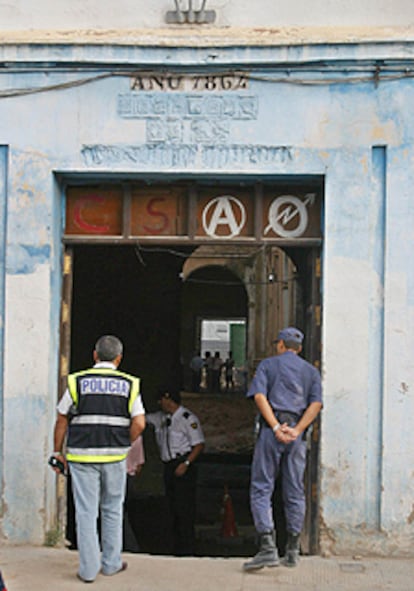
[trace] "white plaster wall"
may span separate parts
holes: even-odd
[[[31,117],[29,107],[25,121],[25,108],[17,109],[21,116],[18,133],[8,132],[9,141],[12,145],[9,162],[9,171],[5,292],[4,377],[3,411],[4,415],[3,516],[1,533],[7,540],[20,543],[28,542],[40,544],[44,542],[46,532],[53,526],[55,519],[56,479],[47,465],[47,458],[52,448],[52,428],[56,414],[58,349],[56,343],[59,294],[59,282],[52,288],[52,273],[56,252],[53,240],[53,202],[51,164],[41,153],[24,144],[25,128]],[[6,107],[6,118],[18,122],[20,117],[12,116]],[[29,106],[31,101],[22,101]]]
[[[321,538],[323,551],[339,553],[375,553],[385,555],[411,555],[413,546],[414,501],[414,436],[411,424],[414,402],[411,392],[414,375],[413,349],[414,338],[411,330],[414,312],[412,290],[413,276],[410,262],[414,245],[412,208],[409,207],[412,182],[412,148],[399,149],[388,147],[386,167],[386,204],[383,212],[380,191],[373,176],[370,154],[362,155],[356,150],[342,170],[344,151],[331,161],[327,173],[325,214],[323,355],[325,404],[323,415],[321,454]],[[396,128],[386,139],[385,143],[393,144],[397,136],[412,132],[409,125],[395,136]],[[384,286],[381,279],[382,271],[386,274]],[[353,117],[349,121],[352,130]]]
[[[412,426],[413,411],[414,341],[412,326],[414,326],[414,278],[412,262],[414,241],[414,213],[412,205],[412,188],[414,181],[414,155],[412,132],[409,144],[400,148],[390,150],[389,159],[390,170],[389,181],[389,197],[387,215],[388,228],[387,237],[386,279],[384,296],[386,305],[386,327],[384,387],[383,466],[382,522],[385,530],[393,532],[396,537],[405,534],[413,548],[414,538],[414,436]]]
[[[336,27],[357,26],[406,26],[414,23],[414,6],[411,0],[366,0],[362,2],[355,0],[316,0],[312,3],[296,0],[289,2],[276,2],[272,0],[262,0],[258,3],[247,0],[208,0],[206,9],[215,10],[217,15],[215,26],[251,27],[332,26]],[[12,0],[0,2],[0,31],[40,29],[124,29],[157,28],[165,25],[165,12],[176,9],[173,0],[158,0],[154,2],[139,0],[121,0],[117,3],[97,0],[74,0],[70,3],[59,0],[52,2],[48,0]],[[180,0],[184,11],[188,6],[188,0]],[[193,0],[194,9],[199,8],[201,0]]]
[[[48,265],[42,265],[32,274],[8,275],[6,279],[6,311],[4,362],[4,419],[6,427],[4,434],[4,501],[7,517],[4,523],[3,536],[11,541],[43,543],[48,523],[48,512],[46,508],[54,498],[55,479],[46,466],[46,458],[51,448],[50,427],[53,421],[55,404],[50,405],[49,370],[56,365],[50,362],[49,352],[50,336],[50,270]]]

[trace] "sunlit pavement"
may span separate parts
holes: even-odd
[[[243,572],[242,567],[245,558],[179,558],[126,553],[122,556],[128,563],[128,570],[112,577],[98,576],[94,583],[87,588],[115,591],[309,591],[414,591],[414,558],[342,557],[302,557],[298,567],[291,569],[284,567],[262,569],[252,574]],[[76,578],[78,553],[62,548],[11,546],[3,544],[0,548],[0,566],[8,591],[64,591],[84,587],[83,583]]]

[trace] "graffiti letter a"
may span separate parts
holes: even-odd
[[[205,207],[202,214],[202,220],[203,228],[206,234],[214,238],[223,238],[228,239],[233,237],[239,235],[246,221],[246,213],[243,205],[237,198],[230,196],[220,196],[210,201]],[[219,226],[227,226],[229,230],[225,235],[218,235],[217,233]],[[212,209],[212,215],[208,221],[208,215]]]

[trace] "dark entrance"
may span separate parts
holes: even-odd
[[[182,364],[179,347],[180,331],[180,306],[182,286],[180,275],[182,265],[191,248],[162,249],[149,247],[142,249],[132,246],[79,245],[74,248],[71,353],[71,369],[76,370],[89,365],[91,361],[91,351],[96,340],[101,334],[116,334],[124,341],[125,351],[122,366],[124,370],[141,376],[143,392],[147,405],[151,405],[153,392],[161,383],[173,381],[179,387],[182,382]]]
[[[253,548],[222,544],[215,531],[220,528],[221,511],[224,483],[231,487],[240,528],[248,529],[252,540],[251,521],[248,504],[248,486],[254,412],[251,404],[244,399],[244,391],[239,390],[225,396],[211,395],[194,397],[185,385],[185,370],[190,360],[196,332],[191,328],[197,325],[196,318],[204,315],[245,317],[247,304],[245,289],[237,278],[223,267],[209,267],[194,274],[193,282],[184,283],[180,274],[183,264],[192,251],[192,247],[176,248],[97,245],[78,245],[73,248],[73,282],[72,301],[70,371],[76,371],[90,366],[92,347],[101,334],[116,334],[122,339],[125,348],[122,369],[140,376],[142,394],[147,411],[157,410],[156,397],[158,386],[167,383],[177,385],[183,393],[183,403],[206,420],[205,433],[216,451],[215,439],[226,440],[218,453],[206,452],[199,463],[199,493],[197,533],[198,554],[203,555],[249,554]],[[146,460],[134,497],[130,500],[129,511],[141,551],[161,555],[170,552],[170,541],[167,535],[168,515],[162,480],[162,469],[152,432],[148,430],[144,434]],[[69,489],[68,500],[68,538],[74,543],[73,508]],[[231,433],[235,429],[242,443],[237,444]],[[239,543],[245,539],[240,529]],[[239,432],[244,427],[245,435]]]

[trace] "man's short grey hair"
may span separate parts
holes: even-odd
[[[298,351],[301,347],[301,343],[300,345],[297,341],[286,339],[282,339],[284,343],[286,348],[289,349],[296,351]]]
[[[96,353],[100,361],[113,361],[117,357],[123,353],[123,345],[119,338],[112,335],[105,335],[100,337],[96,343],[95,348]]]

